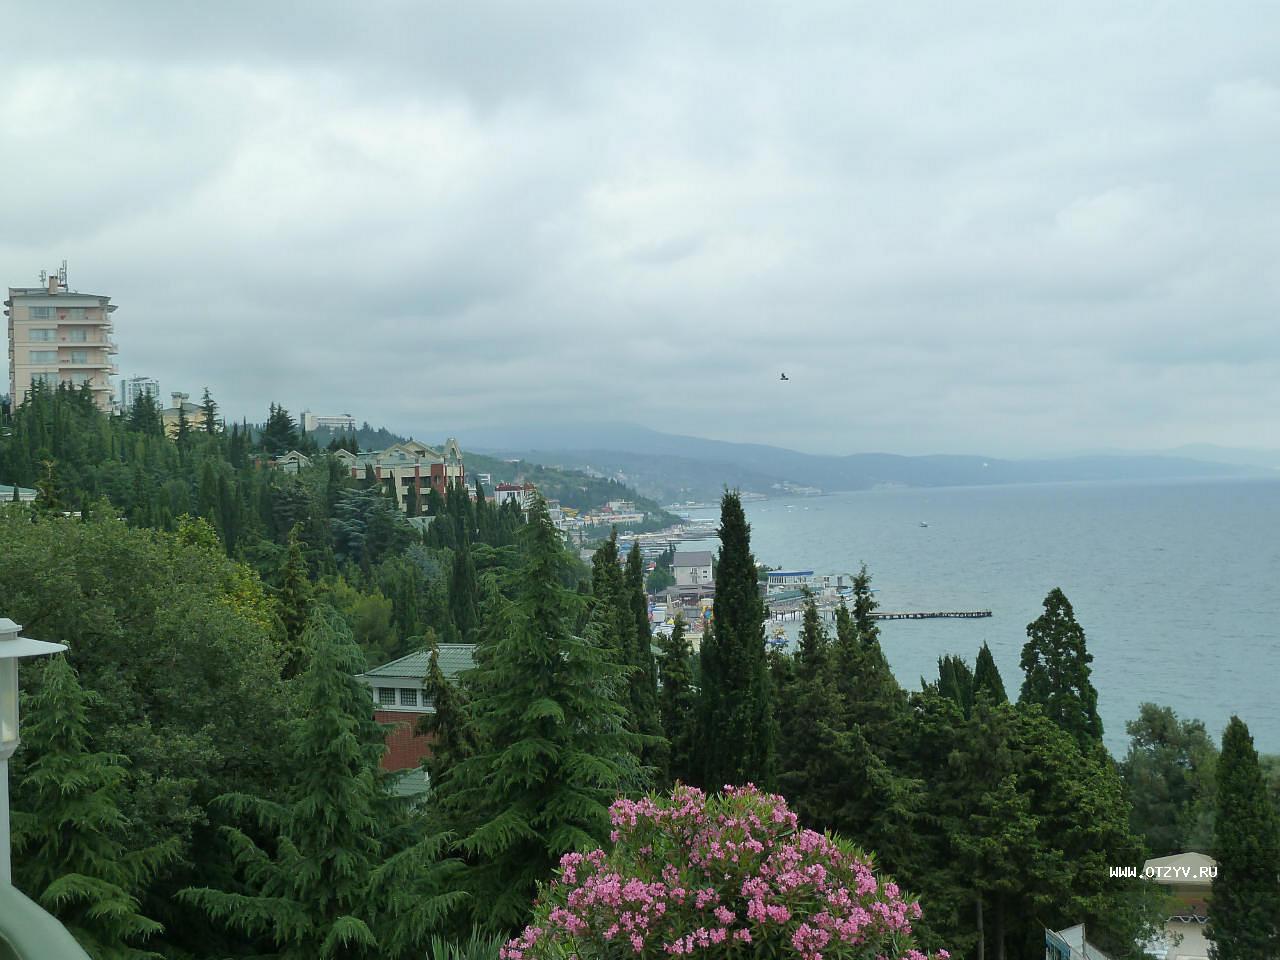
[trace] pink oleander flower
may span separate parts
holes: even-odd
[[[542,888],[535,910],[535,922],[502,949],[501,960],[550,960],[568,956],[590,960],[619,956],[619,949],[641,960],[696,954],[712,960],[758,951],[809,960],[948,960],[945,950],[930,957],[914,948],[910,924],[921,915],[919,904],[907,897],[894,882],[876,877],[870,859],[841,838],[803,829],[783,798],[747,785],[709,797],[693,787],[677,786],[670,795],[618,800],[610,809],[611,848],[564,855],[557,877]]]

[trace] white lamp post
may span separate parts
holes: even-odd
[[[19,742],[19,698],[17,674],[17,662],[19,658],[52,654],[66,650],[66,645],[35,640],[18,636],[20,626],[8,618],[0,618],[0,885],[12,885],[11,867],[7,760],[14,754]]]

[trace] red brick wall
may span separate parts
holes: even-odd
[[[396,725],[386,736],[387,753],[383,757],[381,763],[382,769],[389,771],[396,771],[418,767],[422,759],[430,754],[430,745],[432,741],[430,737],[414,735],[413,731],[419,719],[426,714],[417,712],[385,711],[375,710],[375,719],[378,723]]]

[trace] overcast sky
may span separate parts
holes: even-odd
[[[66,257],[72,288],[114,297],[121,374],[158,377],[163,391],[209,387],[230,415],[261,419],[270,400],[323,413],[343,412],[433,441],[481,426],[561,418],[621,420],[693,435],[777,443],[813,451],[973,452],[1006,455],[1208,442],[1280,448],[1280,55],[1280,12],[1268,4],[681,3],[545,2],[8,2],[0,40],[0,284],[27,285]]]

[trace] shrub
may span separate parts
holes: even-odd
[[[678,785],[669,797],[649,796],[637,801],[620,799],[610,808],[613,848],[564,855],[557,878],[542,889],[531,924],[501,950],[502,960],[535,960],[652,958],[695,953],[707,958],[738,956],[798,957],[802,960],[927,960],[915,947],[910,926],[922,910],[891,881],[876,877],[870,859],[842,838],[798,828],[797,819],[780,796],[764,794],[750,784],[709,798],[699,789]],[[945,960],[947,953],[939,950],[935,960]]]

